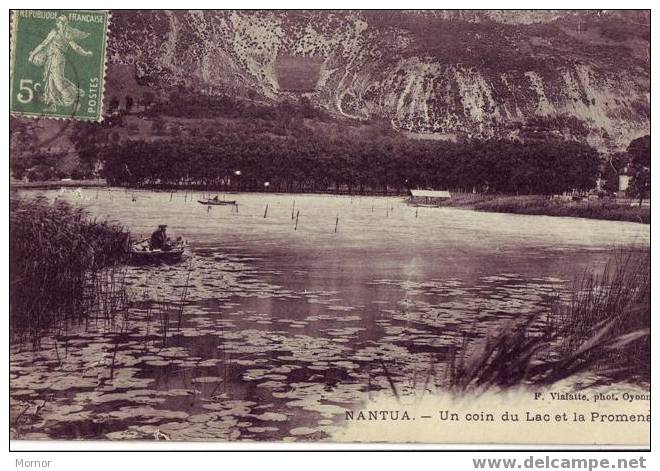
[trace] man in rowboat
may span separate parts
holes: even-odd
[[[168,250],[171,248],[167,242],[167,236],[166,231],[167,225],[159,225],[157,230],[152,233],[150,240],[150,250]]]

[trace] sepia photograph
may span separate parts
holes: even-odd
[[[9,105],[9,447],[54,442],[139,443],[145,449],[157,442],[222,443],[509,445],[650,448],[651,316],[651,10],[40,10],[10,10]]]

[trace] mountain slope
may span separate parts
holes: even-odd
[[[256,95],[263,100],[277,100],[304,93],[315,104],[341,116],[357,119],[386,119],[396,129],[448,139],[502,136],[526,137],[551,133],[584,140],[601,149],[624,149],[632,139],[648,132],[650,124],[650,70],[648,59],[649,16],[645,12],[461,11],[412,12],[294,11],[148,12],[120,11],[113,14],[109,63],[135,64],[140,81],[165,91],[185,85],[195,93],[216,94]]]

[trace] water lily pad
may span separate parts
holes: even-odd
[[[284,414],[280,413],[270,412],[265,412],[259,415],[253,415],[251,416],[255,418],[264,421],[273,421],[277,422],[286,421],[288,420],[288,416]]]
[[[247,431],[254,433],[262,433],[275,432],[279,430],[277,427],[272,427],[268,426],[270,427],[251,427],[247,428]]]
[[[299,427],[293,429],[289,431],[290,434],[294,436],[308,435],[312,434],[316,432],[316,430],[311,428],[305,427]]]
[[[192,379],[191,382],[194,383],[218,383],[223,381],[223,378],[222,378],[215,376],[200,376],[202,377],[197,377]]]

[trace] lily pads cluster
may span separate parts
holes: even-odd
[[[23,345],[12,347],[10,369],[12,433],[15,438],[65,438],[153,440],[329,440],[344,423],[345,411],[359,407],[380,390],[395,395],[415,394],[442,384],[447,348],[460,339],[469,324],[479,331],[489,322],[547,305],[558,279],[524,280],[511,273],[482,278],[472,285],[457,279],[423,281],[379,279],[364,284],[363,289],[378,289],[379,295],[361,304],[338,289],[325,290],[303,286],[307,271],[296,269],[291,272],[263,269],[258,260],[202,249],[189,262],[173,266],[128,268],[127,281],[137,300],[119,328],[111,322],[95,320],[44,339],[38,349]],[[181,293],[185,288],[187,295],[183,302]]]

